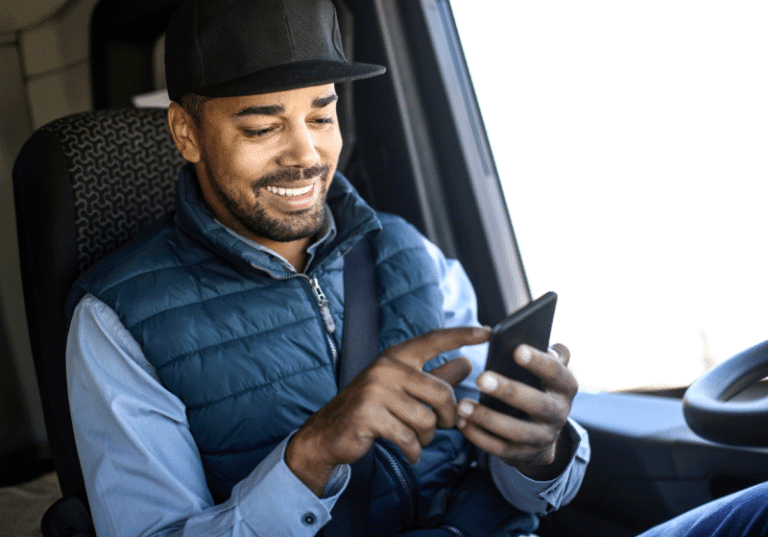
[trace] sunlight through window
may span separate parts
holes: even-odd
[[[486,0],[451,1],[534,298],[552,289],[561,295],[552,337],[572,348],[572,366],[584,389],[685,386],[713,364],[768,338],[768,255],[766,251],[768,178],[768,4],[757,1],[656,0],[632,3],[603,0],[531,2]]]

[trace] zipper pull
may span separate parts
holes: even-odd
[[[316,276],[313,276],[310,280],[311,287],[315,295],[316,300],[319,305],[323,322],[328,333],[332,334],[335,330],[335,323],[333,319],[328,305],[328,301],[322,289]]]

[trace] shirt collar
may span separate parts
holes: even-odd
[[[337,230],[335,220],[331,211],[326,203],[324,207],[325,216],[322,228],[318,232],[315,236],[316,240],[313,241],[307,249],[307,261],[304,267],[310,267],[318,250],[324,245],[331,242],[337,236]],[[289,271],[296,272],[295,268],[286,260],[281,256],[272,250],[246,237],[227,227],[215,218],[213,219],[220,225],[230,234],[255,250],[263,252],[272,257]]]

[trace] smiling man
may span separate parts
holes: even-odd
[[[214,99],[201,103],[197,121],[175,102],[169,108],[169,122],[180,150],[185,159],[193,163],[203,196],[212,212],[225,226],[273,250],[299,270],[303,270],[307,247],[311,238],[320,230],[325,220],[325,198],[335,171],[342,145],[341,135],[337,126],[336,107],[337,96],[333,84],[274,93]]]
[[[543,390],[528,390],[504,377],[482,372],[489,330],[478,326],[474,293],[463,270],[399,217],[373,211],[336,169],[342,144],[337,116],[335,83],[382,74],[383,67],[345,61],[333,5],[329,0],[184,0],[172,19],[166,36],[166,75],[172,100],[167,119],[177,147],[188,162],[179,172],[175,213],[152,225],[121,251],[107,257],[77,283],[70,298],[73,310],[67,353],[68,388],[76,440],[94,521],[98,535],[316,535],[339,535],[337,502],[356,493],[348,485],[360,459],[371,459],[369,528],[355,528],[358,534],[430,536],[528,533],[537,527],[534,515],[549,512],[574,497],[590,454],[584,431],[567,418],[576,387],[565,348],[547,353],[522,347],[514,358],[542,379]],[[345,324],[343,272],[347,253],[364,240],[372,246],[378,289],[380,355],[345,387],[337,385]],[[533,419],[523,422],[477,404],[481,390],[527,412]]]

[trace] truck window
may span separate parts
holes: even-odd
[[[764,67],[768,45],[768,5],[760,1],[700,2],[692,0],[512,2],[489,0],[451,0],[452,7],[490,141],[533,297],[554,289],[560,296],[552,338],[570,345],[573,367],[583,388],[613,390],[687,385],[706,369],[740,351],[768,338],[768,285],[763,244],[768,230],[764,204],[768,193],[768,72]]]

